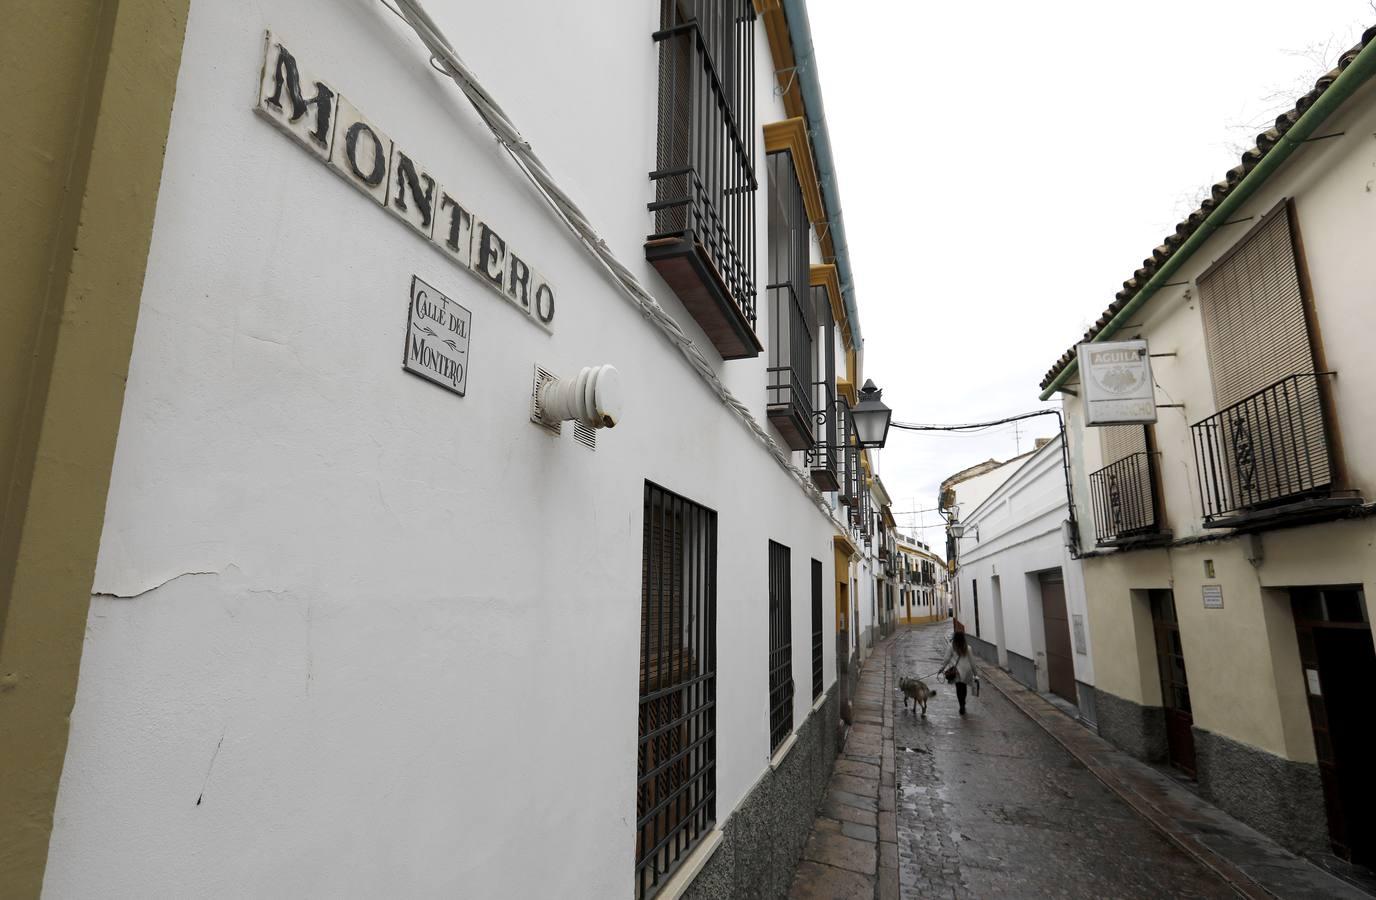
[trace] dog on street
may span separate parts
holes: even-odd
[[[913,700],[912,710],[915,715],[920,704],[922,716],[926,716],[927,701],[936,694],[935,689],[930,688],[924,681],[900,676],[899,687],[904,696],[904,704],[905,712],[908,708],[908,701]]]

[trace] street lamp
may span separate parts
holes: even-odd
[[[871,380],[867,379],[859,394],[859,404],[850,412],[855,426],[858,445],[863,448],[876,449],[884,447],[890,424],[892,410],[882,402],[882,390],[876,387]]]

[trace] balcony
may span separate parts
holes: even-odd
[[[805,461],[814,483],[820,491],[829,492],[840,490],[841,482],[838,473],[840,458],[840,449],[837,443],[837,420],[838,414],[833,384],[824,381],[813,383],[814,408],[813,417],[814,444],[806,453]]]
[[[1206,528],[1253,527],[1281,520],[1332,517],[1362,503],[1361,498],[1335,490],[1329,431],[1320,379],[1333,373],[1294,374],[1191,426]]]
[[[1138,452],[1125,457],[1089,475],[1091,501],[1098,546],[1128,546],[1168,541],[1172,535],[1160,526],[1156,487],[1156,455],[1150,452]]]
[[[731,0],[727,3],[665,3],[661,30],[653,34],[659,50],[659,117],[657,164],[651,175],[656,197],[648,206],[654,217],[653,233],[646,238],[645,255],[702,328],[724,359],[756,357],[764,350],[755,333],[756,180],[754,150],[754,11],[748,0]]]

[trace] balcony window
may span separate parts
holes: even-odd
[[[716,604],[716,513],[647,482],[644,495],[642,598],[640,648],[635,897],[649,897],[711,828],[715,820]]]
[[[1089,476],[1091,501],[1098,545],[1115,546],[1150,542],[1170,537],[1161,528],[1157,490],[1156,455],[1149,450],[1147,427],[1140,425],[1106,426],[1099,429],[1104,459],[1110,463]]]
[[[767,414],[791,450],[806,450],[813,446],[812,386],[815,378],[814,338],[818,327],[813,290],[809,283],[810,227],[791,152],[781,151],[768,155],[769,208],[768,227],[769,263],[769,352]]]
[[[649,206],[655,223],[645,245],[646,255],[726,360],[758,356],[762,348],[756,335],[755,214],[754,6],[749,0],[661,0],[661,28],[654,35],[659,55],[659,109],[656,170],[651,173],[655,194]]]
[[[807,452],[805,461],[815,484],[821,491],[838,491],[841,487],[841,446],[838,433],[838,416],[836,391],[835,323],[825,287],[819,285],[810,288],[818,321],[817,333],[821,352],[819,358],[821,377],[813,383],[813,445]]]
[[[1199,277],[1200,307],[1218,413],[1191,426],[1205,527],[1235,527],[1267,520],[1320,513],[1361,503],[1359,498],[1336,491],[1326,374],[1317,371],[1309,324],[1310,304],[1304,290],[1295,243],[1296,225],[1290,205],[1284,202],[1265,216],[1238,244]]]

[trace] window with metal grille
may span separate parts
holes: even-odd
[[[812,696],[814,701],[821,696],[824,684],[823,673],[823,567],[820,561],[813,559],[811,563],[812,587],[811,609],[812,619]]]
[[[661,0],[661,29],[653,34],[659,48],[659,115],[656,170],[650,174],[655,184],[655,238],[686,235],[701,244],[731,296],[753,326],[755,319],[755,210],[754,7],[751,0]]]
[[[781,151],[768,155],[769,214],[768,226],[770,318],[768,327],[770,364],[767,370],[767,414],[792,450],[806,450],[813,444],[811,390],[815,375],[814,336],[817,330],[817,319],[810,279],[809,252],[810,226],[791,152]]]
[[[768,545],[769,587],[769,651],[768,656],[771,753],[792,733],[794,689],[791,652],[791,602],[790,549],[771,540]]]
[[[709,831],[715,821],[716,619],[716,513],[646,481],[644,497],[636,847],[636,897],[649,897],[693,846]]]

